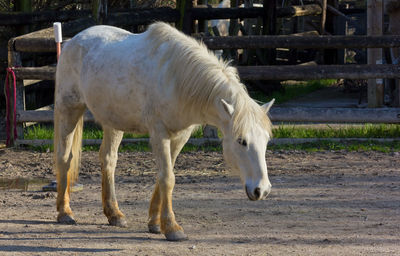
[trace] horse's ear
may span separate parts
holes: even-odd
[[[224,99],[221,99],[221,102],[223,107],[227,114],[231,117],[233,116],[234,110],[233,106],[225,101]]]
[[[275,100],[276,99],[272,99],[271,101],[263,105],[262,106],[263,109],[265,113],[268,113],[273,104]]]

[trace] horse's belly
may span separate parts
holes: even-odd
[[[124,111],[119,111],[114,109],[110,109],[104,106],[98,106],[94,109],[90,107],[88,108],[92,113],[96,121],[103,126],[113,127],[112,128],[123,131],[128,132],[147,133],[147,128],[140,114],[135,112],[127,113]]]
[[[94,116],[97,122],[122,131],[139,132],[146,132],[147,130],[144,120],[143,110],[146,103],[142,90],[134,84],[120,83],[115,83],[115,81],[105,79],[95,79],[85,86],[85,101],[87,106]]]

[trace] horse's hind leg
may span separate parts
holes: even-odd
[[[102,175],[102,195],[103,209],[104,213],[107,217],[110,225],[122,227],[127,227],[127,222],[123,213],[119,210],[118,203],[116,197],[115,190],[114,173],[118,157],[118,148],[123,136],[123,132],[107,127],[103,127],[104,134],[103,139],[100,150],[100,156]]]
[[[76,223],[73,217],[72,211],[70,207],[70,187],[77,177],[79,165],[81,148],[81,137],[82,131],[84,106],[70,108],[56,103],[55,106],[55,116],[54,129],[55,133],[54,138],[54,149],[55,167],[57,175],[57,210],[59,213],[57,219],[58,222],[68,224],[74,224]]]

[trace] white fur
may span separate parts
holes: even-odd
[[[236,69],[219,60],[203,45],[179,32],[174,28],[164,23],[155,23],[143,34],[134,34],[118,28],[107,26],[96,26],[83,31],[68,42],[64,47],[57,69],[55,99],[55,112],[60,118],[60,125],[54,128],[59,132],[58,149],[55,156],[66,160],[70,150],[68,142],[78,119],[86,108],[90,110],[99,124],[107,131],[104,136],[101,154],[103,166],[111,170],[112,177],[116,159],[116,152],[122,136],[120,131],[149,133],[158,168],[158,180],[161,194],[171,192],[174,185],[173,167],[176,157],[197,124],[207,124],[218,126],[224,134],[224,155],[231,166],[240,171],[250,199],[262,199],[254,195],[255,188],[259,187],[262,193],[268,194],[271,185],[268,179],[265,155],[266,146],[271,134],[271,124],[264,110],[249,97],[244,86],[240,83]],[[247,140],[247,146],[242,146],[236,141],[239,137]],[[226,112],[221,100],[229,105],[230,113]],[[113,178],[108,181],[113,183]]]

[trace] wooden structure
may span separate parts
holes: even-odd
[[[262,16],[266,12],[266,8],[220,8],[222,9],[192,7],[191,0],[182,0],[177,3],[178,9],[164,8],[137,10],[121,13],[107,13],[104,8],[98,8],[97,20],[90,18],[84,18],[63,24],[63,34],[68,37],[73,35],[85,28],[97,24],[101,20],[113,25],[133,25],[148,24],[155,20],[163,20],[169,22],[174,22],[187,33],[191,33],[193,28],[193,20],[208,19],[246,18]],[[296,35],[286,36],[263,35],[255,36],[204,37],[200,39],[211,49],[233,49],[242,48],[251,49],[266,48],[273,49],[278,47],[331,49],[344,48],[387,48],[400,47],[400,36],[396,35],[378,36],[374,35],[368,36],[318,36],[300,37]],[[357,79],[400,78],[400,65],[372,63],[367,65],[330,65],[308,66],[291,65],[283,66],[239,66],[238,70],[242,80],[274,80],[297,79],[301,80],[333,78],[340,79],[346,78]],[[13,67],[17,78],[17,116],[16,121],[19,125],[19,135],[22,140],[22,123],[27,122],[51,122],[53,118],[52,111],[26,111],[24,104],[24,87],[23,80],[27,79],[46,80],[54,80],[55,66],[37,67],[21,67],[20,52],[55,52],[55,45],[53,37],[53,28],[43,30],[11,39],[8,47],[9,67]],[[295,108],[283,108],[273,107],[270,113],[273,122],[345,122],[354,123],[358,122],[379,123],[400,123],[400,109],[395,108],[373,109],[333,109],[315,108],[311,109]],[[308,5],[303,8],[289,7],[276,8],[276,17],[289,17],[313,14],[319,14],[323,11],[319,5]],[[88,121],[94,121],[89,113],[84,118]],[[15,143],[14,137],[12,143]]]
[[[379,36],[383,34],[383,0],[367,0],[367,35],[375,35]],[[383,78],[377,79],[368,79],[368,107],[380,107],[383,105],[384,91],[384,87]],[[376,48],[374,49],[368,49],[368,64],[383,64],[383,54],[382,49]]]
[[[388,33],[392,35],[400,35],[400,2],[396,0],[386,0],[385,3],[384,13],[388,14],[389,22]],[[388,80],[387,83],[386,92],[392,93],[392,97],[391,99],[395,106],[400,106],[400,84],[399,80]],[[399,64],[400,56],[400,48],[392,48],[385,51],[385,56],[387,60],[387,63],[394,64]]]

